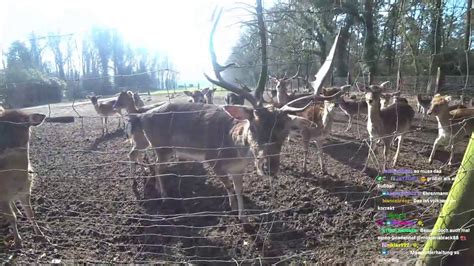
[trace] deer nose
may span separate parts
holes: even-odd
[[[368,102],[370,104],[372,104],[373,100],[371,99],[369,99]]]

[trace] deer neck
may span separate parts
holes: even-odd
[[[436,115],[436,117],[438,124],[438,130],[440,131],[445,130],[450,127],[450,117],[449,110],[450,109],[446,108],[442,110]]]
[[[277,92],[277,97],[278,103],[283,104],[285,104],[289,102],[289,97],[285,89],[279,89]]]
[[[368,108],[367,115],[368,115],[367,126],[368,131],[371,136],[374,134],[382,134],[383,128],[383,123],[380,112],[381,107],[380,106],[380,101],[378,104],[372,105],[368,104]]]
[[[326,108],[324,108],[322,119],[323,126],[325,134],[330,132],[332,127],[333,121],[333,110],[331,110],[331,111]]]
[[[139,112],[136,106],[135,102],[133,98],[131,98],[127,101],[126,102],[126,108],[128,113],[137,113]]]
[[[233,125],[230,131],[230,134],[234,145],[239,146],[248,146],[250,142],[249,140],[250,136],[249,131],[250,133],[250,122],[246,120],[234,120]]]

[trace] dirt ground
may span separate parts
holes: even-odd
[[[53,115],[82,115],[72,124],[45,124],[33,130],[31,140],[31,160],[37,174],[33,192],[33,203],[37,219],[50,242],[35,242],[32,227],[24,218],[20,218],[19,229],[25,246],[21,251],[9,250],[11,236],[0,242],[0,260],[16,263],[86,262],[121,263],[169,262],[266,264],[279,262],[374,263],[384,258],[395,257],[401,261],[412,262],[414,258],[405,251],[395,251],[387,257],[382,256],[380,242],[377,238],[380,233],[375,221],[380,218],[380,212],[375,209],[380,203],[382,190],[376,187],[374,169],[366,173],[361,172],[368,148],[362,140],[367,137],[365,121],[355,120],[351,132],[344,132],[347,119],[337,108],[332,136],[325,141],[324,160],[329,173],[320,175],[314,143],[310,155],[308,173],[302,173],[302,145],[297,139],[285,144],[280,177],[271,184],[269,179],[256,176],[253,165],[244,179],[244,201],[251,223],[244,228],[229,207],[225,190],[219,180],[211,176],[206,179],[206,172],[198,165],[180,164],[169,168],[171,172],[177,172],[181,177],[171,176],[168,185],[174,189],[171,195],[177,199],[164,203],[158,200],[137,200],[132,192],[127,153],[130,148],[122,130],[116,130],[118,119],[113,119],[110,126],[111,132],[101,138],[100,123],[90,103],[77,105],[75,112],[69,105],[33,108],[27,110]],[[419,130],[420,117],[417,113],[412,132],[407,136],[399,160],[399,168],[416,169],[442,169],[444,174],[451,174],[457,168],[444,166],[448,153],[439,151],[432,166],[427,163],[429,153],[437,133],[435,119],[429,118]],[[440,204],[401,204],[398,212],[410,213],[428,227],[434,223]],[[423,188],[434,191],[448,191],[451,183],[433,182],[425,183],[395,182],[397,189],[414,190]],[[165,100],[164,96],[153,96],[153,100],[146,96],[147,103]],[[150,174],[145,170],[141,169],[138,175]],[[222,103],[222,95],[218,95],[217,103]],[[183,95],[172,100],[186,100]],[[0,236],[4,236],[8,230],[4,229]]]

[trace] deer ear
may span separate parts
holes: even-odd
[[[452,99],[452,97],[450,96],[445,96],[444,99],[448,102],[450,102]]]
[[[87,99],[91,99],[91,96],[89,95],[86,96]]]
[[[103,96],[100,95],[96,96],[97,99],[102,98],[102,97]]]
[[[28,115],[28,119],[30,126],[37,126],[41,124],[44,120],[46,116],[47,115],[35,113],[33,114]]]
[[[204,94],[204,95],[208,93],[209,92],[209,88],[205,88],[201,90],[202,94]]]
[[[192,93],[188,91],[184,91],[183,93],[188,96],[192,97],[194,95]]]
[[[247,107],[236,105],[226,105],[221,107],[232,117],[235,119],[240,120],[252,120],[254,117],[253,109]]]

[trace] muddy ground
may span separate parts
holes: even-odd
[[[168,185],[174,189],[170,195],[178,199],[163,203],[158,200],[137,200],[132,192],[127,153],[130,147],[121,130],[116,130],[118,119],[112,119],[109,134],[101,136],[100,121],[89,103],[77,105],[76,111],[67,105],[27,109],[53,115],[82,115],[72,124],[45,124],[33,130],[31,141],[31,160],[37,174],[33,192],[33,203],[37,219],[50,243],[35,241],[32,228],[25,218],[20,218],[20,232],[24,241],[24,248],[20,251],[10,250],[11,236],[0,243],[0,260],[18,263],[85,262],[131,263],[158,262],[232,263],[325,262],[373,263],[387,257],[380,254],[379,228],[375,222],[382,214],[374,208],[380,204],[381,189],[377,188],[375,180],[376,171],[372,168],[366,173],[360,172],[368,149],[362,140],[367,137],[364,120],[355,120],[351,132],[344,132],[347,120],[340,110],[336,111],[335,123],[332,135],[325,143],[324,160],[329,173],[320,175],[314,143],[311,150],[308,173],[302,173],[302,146],[297,140],[285,144],[280,176],[271,187],[269,179],[256,176],[252,166],[244,179],[245,206],[250,217],[250,225],[243,227],[229,207],[225,190],[217,178],[205,178],[206,173],[201,166],[180,164],[171,167],[170,171],[184,176],[171,176]],[[430,150],[437,133],[435,121],[432,117],[419,129],[420,117],[418,113],[412,129],[403,145],[398,168],[421,169],[442,169],[445,174],[451,174],[457,168],[444,166],[448,153],[439,151],[433,166],[427,163]],[[406,204],[397,211],[411,214],[416,218],[422,219],[428,228],[432,224],[441,204]],[[435,191],[448,190],[451,182],[410,183],[396,182],[397,189],[414,190],[422,188]],[[415,258],[406,251],[394,252],[389,256],[410,262]],[[163,96],[153,96],[147,103],[166,100]],[[141,169],[138,175],[148,175],[149,171]],[[182,95],[172,100],[187,100]],[[147,191],[147,197],[153,197],[153,191]],[[218,103],[222,103],[222,95],[217,97]]]

